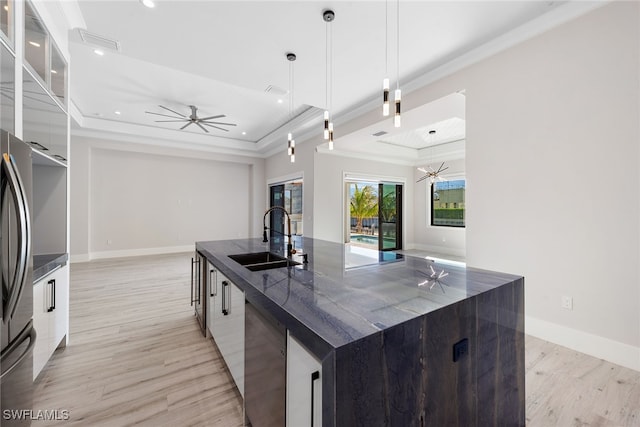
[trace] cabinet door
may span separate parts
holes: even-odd
[[[225,358],[228,362],[227,363],[241,395],[244,397],[244,339],[245,301],[244,292],[234,284],[230,283],[230,310],[228,314],[228,328],[230,337],[226,351]]]
[[[63,266],[46,278],[49,286],[53,286],[52,299],[52,318],[49,325],[49,331],[51,347],[51,353],[58,347],[63,339],[65,339],[63,346],[67,344],[65,337],[68,333],[68,317],[69,311],[68,307],[69,287],[69,266]]]
[[[215,267],[207,261],[207,316],[206,314],[207,327],[212,337],[214,336],[214,317],[216,309],[216,304],[218,301],[217,292],[218,288],[217,277],[217,271]]]
[[[286,408],[287,427],[301,427],[305,426],[316,427],[322,427],[322,368],[321,363],[287,331],[287,382],[286,393],[287,397]]]
[[[33,303],[34,307],[33,318],[33,325],[37,333],[37,337],[33,354],[33,379],[35,379],[44,367],[49,358],[49,317],[48,308],[49,288],[47,284],[47,280],[43,279],[34,285],[33,294]]]
[[[244,292],[218,270],[217,275],[217,286],[216,305],[214,314],[212,335],[242,396],[244,395]]]
[[[37,335],[33,360],[33,374],[34,380],[44,367],[51,356],[64,339],[63,345],[67,345],[65,337],[68,333],[68,303],[69,271],[68,266],[64,266],[50,274],[34,285],[34,316],[34,325]]]

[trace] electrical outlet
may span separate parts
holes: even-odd
[[[570,296],[562,296],[561,303],[561,307],[568,310],[572,310],[573,308],[573,298]]]
[[[469,346],[468,339],[466,338],[454,344],[453,349],[453,362],[456,362],[469,353]]]

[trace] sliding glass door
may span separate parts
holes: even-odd
[[[270,217],[270,222],[269,226],[270,230],[270,238],[279,241],[285,233],[284,218],[284,214],[282,210],[276,209],[271,212]],[[275,185],[270,187],[270,207],[278,206],[284,208],[285,202],[285,184]]]
[[[378,222],[379,224],[378,247],[381,251],[402,249],[402,185],[394,184],[380,183],[378,186]]]
[[[271,212],[269,221],[270,235],[272,238],[290,233],[293,236],[303,236],[303,183],[301,179],[297,179],[288,182],[271,185],[269,187],[269,207],[278,206],[284,208],[290,216],[291,230],[287,229],[285,223],[286,219],[283,210],[275,210]]]
[[[402,250],[402,194],[403,184],[359,180],[357,181],[345,181],[347,210],[345,241],[354,245],[382,251]]]

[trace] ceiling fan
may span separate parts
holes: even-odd
[[[437,170],[435,170],[429,166],[428,170],[420,167],[416,169],[426,174],[419,179],[415,182],[420,182],[428,178],[432,185],[436,180],[442,181],[446,181],[439,174],[444,171],[448,169],[448,167],[444,167],[444,161]]]
[[[189,105],[191,111],[191,115],[187,116],[164,106],[159,105],[159,107],[174,114],[175,116],[147,111],[146,113],[170,118],[173,120],[156,120],[156,122],[187,122],[179,129],[182,130],[191,125],[195,124],[202,129],[206,133],[210,133],[204,126],[210,127],[227,132],[229,130],[219,126],[236,126],[236,124],[213,121],[211,120],[226,117],[224,114],[205,117],[197,117],[197,107],[193,105]]]

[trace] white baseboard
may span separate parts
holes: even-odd
[[[640,347],[636,347],[606,338],[527,316],[525,316],[525,332],[530,335],[574,350],[619,365],[638,371],[640,371]]]
[[[191,252],[195,250],[195,244],[189,245],[165,247],[145,248],[122,250],[108,251],[92,252],[88,254],[71,255],[71,263],[78,262],[87,262],[92,260],[127,257],[150,255],[154,255],[187,252]]]
[[[466,253],[464,249],[454,248],[449,247],[445,246],[431,245],[416,243],[411,243],[404,246],[406,250],[414,249],[444,255],[450,255],[456,259],[463,259],[466,257]]]
[[[89,254],[77,254],[75,255],[70,255],[69,259],[71,264],[76,263],[80,263],[87,262],[91,260]]]

